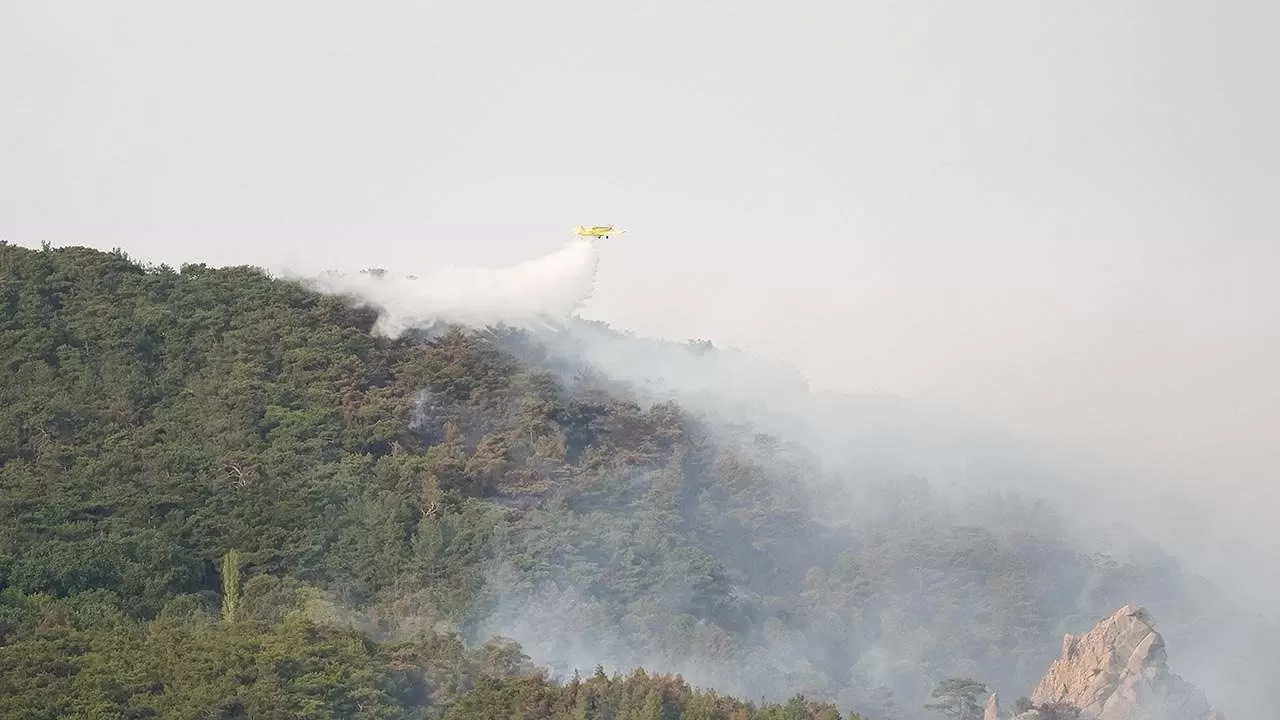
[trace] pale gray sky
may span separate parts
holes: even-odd
[[[1253,512],[1276,499],[1280,386],[1280,249],[1274,206],[1280,185],[1278,3],[1208,2],[646,2],[77,2],[0,0],[0,237],[19,244],[118,246],[143,260],[349,268],[508,264],[559,248],[574,224],[614,222],[631,233],[605,243],[590,315],[645,334],[704,337],[793,361],[819,386],[937,397],[1081,448],[1117,450],[1129,461],[1182,474],[1169,484],[1202,483],[1223,513]],[[1225,529],[1260,526],[1215,516]]]

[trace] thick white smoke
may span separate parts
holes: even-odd
[[[542,257],[502,268],[464,268],[446,266],[422,276],[394,276],[383,271],[348,274],[330,272],[314,278],[291,278],[316,291],[349,297],[380,312],[374,333],[395,339],[411,328],[425,328],[441,323],[454,323],[474,327],[498,325],[531,327],[566,318],[576,311],[592,295],[599,255],[592,241],[580,240]]]

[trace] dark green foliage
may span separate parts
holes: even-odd
[[[527,657],[510,641],[465,652],[458,639],[410,629],[480,612],[484,567],[502,511],[482,498],[544,498],[607,429],[597,425],[611,410],[567,397],[551,377],[525,371],[491,343],[454,331],[427,347],[377,341],[368,334],[372,316],[246,268],[140,268],[121,254],[73,248],[37,252],[1,247],[0,371],[0,558],[3,715],[38,718],[72,715],[266,717],[406,717],[441,713],[445,703],[461,699],[453,715],[486,714],[497,697],[545,696],[544,715],[563,716],[582,706],[569,691],[532,675]],[[629,680],[588,680],[582,690],[622,709],[657,697],[659,716],[681,715],[684,702],[707,705],[707,715],[757,716],[766,711],[693,693],[681,683],[643,691]],[[614,420],[619,438],[647,458],[672,446],[637,418]],[[377,604],[387,616],[377,621],[349,610]],[[378,645],[345,624],[384,639]],[[535,678],[503,684],[507,674]]]
[[[1054,702],[1037,705],[1031,707],[1039,712],[1038,720],[1078,720],[1081,716],[1081,709],[1072,704],[1065,702]]]
[[[298,603],[275,608],[286,613],[279,619],[266,612],[230,624],[189,596],[175,597],[152,623],[129,618],[113,593],[87,592],[63,600],[7,590],[0,594],[0,616],[10,632],[0,653],[0,717],[40,720],[69,717],[370,718],[488,718],[492,717],[579,718],[731,718],[771,720],[841,720],[835,706],[796,699],[784,705],[754,705],[693,689],[679,677],[646,674],[641,669],[627,677],[602,675],[564,683],[549,681],[511,642],[496,642],[468,651],[455,636],[424,633],[405,641],[374,643],[358,631],[307,620]]]
[[[951,678],[940,683],[931,693],[935,701],[924,706],[954,720],[981,720],[984,710],[984,704],[988,691],[983,683],[965,678]]]
[[[381,340],[370,335],[375,315],[248,268],[142,268],[123,255],[76,248],[35,251],[0,247],[0,696],[21,717],[334,717],[831,718],[836,710],[795,697],[796,692],[887,718],[914,716],[939,678],[981,671],[994,687],[1029,687],[1052,659],[1061,636],[1150,591],[1179,599],[1176,567],[1115,563],[1074,553],[1047,513],[1002,497],[988,515],[1000,517],[1000,531],[977,526],[972,512],[947,510],[924,483],[866,481],[858,516],[839,528],[814,520],[830,506],[819,467],[800,451],[750,429],[717,427],[669,402],[642,403],[603,377],[546,360],[533,334],[504,330],[484,335],[452,330],[432,339]],[[633,676],[553,683],[530,668],[526,653],[540,659],[580,659],[682,674],[696,684],[778,703],[756,706],[690,690],[678,677]],[[479,642],[495,634],[519,635],[520,644]],[[240,575],[224,588],[227,557]]]

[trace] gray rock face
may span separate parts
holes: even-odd
[[[1222,714],[1211,709],[1203,693],[1197,688],[1169,671],[1163,637],[1154,629],[1154,621],[1144,608],[1128,604],[1083,635],[1065,637],[1061,654],[1037,686],[1030,699],[1037,706],[1065,704],[1078,708],[1080,720],[1224,720]],[[1043,717],[1043,713],[1031,711],[1018,716],[1022,720]]]

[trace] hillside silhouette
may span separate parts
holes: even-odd
[[[1030,693],[1070,633],[1133,601],[1155,608],[1171,645],[1216,673],[1205,685],[1223,707],[1257,710],[1280,663],[1268,650],[1280,635],[1226,606],[1213,589],[1157,549],[1122,561],[1078,549],[1066,521],[1050,508],[1007,492],[941,493],[925,478],[898,474],[893,467],[839,467],[804,442],[808,430],[760,427],[728,406],[700,406],[608,372],[582,345],[669,360],[727,354],[708,343],[656,343],[583,321],[544,330],[451,327],[379,337],[378,313],[248,267],[144,266],[118,250],[0,246],[0,643],[0,715],[7,717],[449,717],[612,717],[925,718],[934,687],[951,678],[975,678],[1010,697]]]

